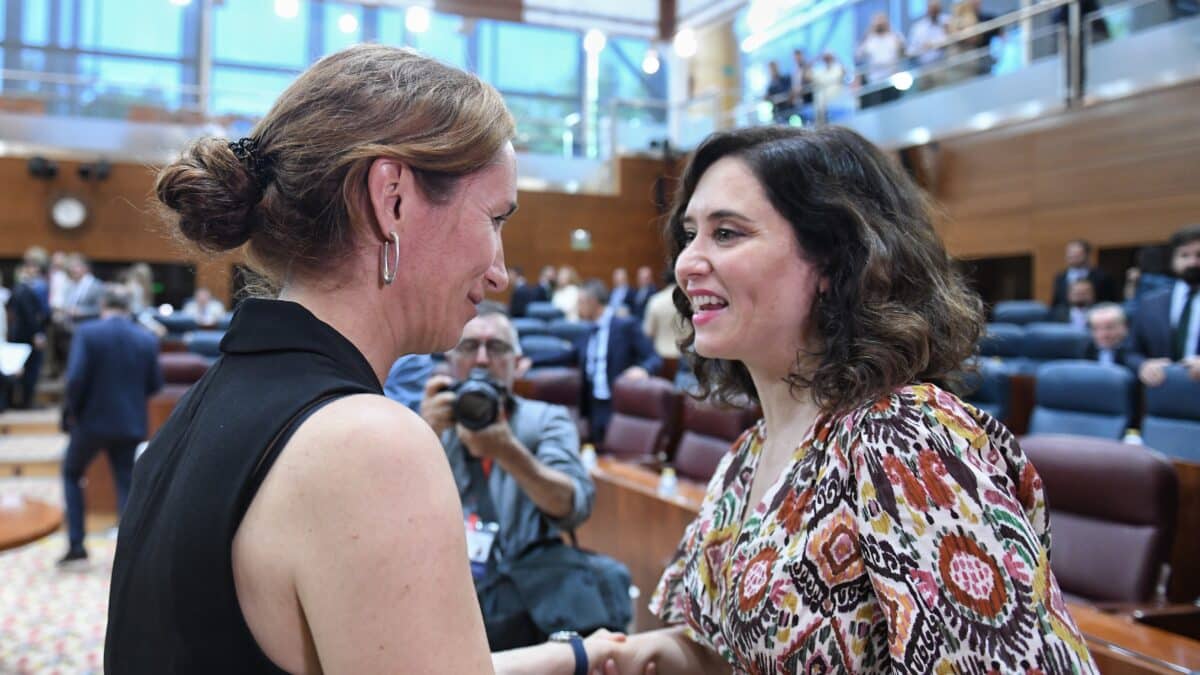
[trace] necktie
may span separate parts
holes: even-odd
[[[1186,352],[1187,340],[1190,325],[1194,302],[1200,286],[1194,286],[1189,289],[1179,321],[1176,327],[1173,360],[1181,360]]]

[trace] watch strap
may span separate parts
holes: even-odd
[[[573,650],[575,658],[575,664],[574,675],[588,675],[589,671],[589,665],[587,653],[584,647],[583,639],[577,634],[570,636],[569,643]]]

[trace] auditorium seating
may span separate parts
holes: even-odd
[[[191,385],[203,377],[210,365],[210,359],[199,354],[187,352],[166,352],[159,355],[159,364],[163,374],[164,382],[163,388],[148,400],[148,433],[151,437],[162,425]]]
[[[1043,322],[1026,325],[1023,342],[1023,356],[1038,361],[1044,361],[1082,358],[1090,339],[1089,333],[1068,324]]]
[[[1200,382],[1192,381],[1182,366],[1173,366],[1168,369],[1166,382],[1162,386],[1145,388],[1145,412],[1141,429],[1143,441],[1149,446],[1161,451],[1170,456],[1194,462],[1200,462]]]
[[[574,344],[592,331],[595,325],[587,322],[574,322],[563,319],[559,319],[548,322],[547,327],[547,333],[566,340]]]
[[[986,332],[980,343],[979,352],[981,357],[991,357],[1005,359],[1010,359],[1024,356],[1024,343],[1025,331],[1020,325],[1009,323],[989,323],[986,328]]]
[[[999,323],[1008,323],[1022,325],[1038,322],[1044,322],[1050,320],[1050,310],[1043,302],[1031,300],[998,301],[993,310],[993,321]]]
[[[683,396],[680,439],[672,461],[679,477],[704,483],[708,482],[723,456],[729,452],[733,444],[746,429],[750,428],[761,414],[757,409],[724,409],[688,396]]]
[[[587,438],[587,422],[580,417],[579,407],[581,400],[582,376],[578,369],[573,367],[547,367],[530,371],[514,384],[514,391],[518,396],[561,405],[567,408],[580,431],[580,438]]]
[[[1120,366],[1104,365],[1088,361],[1063,361],[1041,365],[1036,375],[1035,403],[1029,428],[1031,434],[1054,433],[1075,434],[1120,440],[1130,425],[1134,412],[1134,378],[1128,370]]]
[[[1002,422],[1008,419],[1011,397],[1011,374],[1003,364],[987,359],[982,359],[977,362],[978,371],[964,375],[963,384],[967,394],[963,399]]]
[[[669,449],[673,447],[678,437],[680,411],[682,395],[675,388],[672,382],[661,378],[652,377],[640,379],[619,378],[613,386],[612,415],[601,450],[620,459],[651,463],[665,460]]]
[[[1114,441],[1074,436],[1038,435],[1022,438],[1021,445],[1042,479],[1052,524],[1051,567],[1064,593],[1094,602],[1145,602],[1154,598],[1155,588],[1171,550],[1178,496],[1178,481],[1172,464],[1158,452]]]
[[[177,313],[169,315],[156,315],[154,319],[166,328],[168,337],[180,338],[184,335],[198,329],[198,325],[193,317]]]
[[[550,302],[530,302],[526,311],[526,317],[547,321],[551,321],[565,317],[563,312]]]
[[[184,335],[184,344],[189,352],[213,359],[221,355],[219,345],[225,334],[225,331],[207,330],[196,330]]]
[[[521,335],[520,344],[523,354],[531,360],[533,368],[570,366],[577,364],[577,357],[575,348],[570,342],[551,335]]]
[[[527,317],[517,317],[511,319],[511,323],[516,330],[520,338],[537,335],[545,335],[549,334],[546,329],[547,325],[545,321],[540,320]]]

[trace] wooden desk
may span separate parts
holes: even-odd
[[[1200,671],[1200,642],[1137,623],[1130,616],[1107,614],[1087,606],[1070,603],[1070,612],[1087,641],[1094,659],[1104,675],[1117,675],[1151,673],[1184,673]]]
[[[646,468],[601,457],[592,474],[596,487],[596,497],[591,518],[577,532],[581,545],[614,557],[629,566],[634,583],[642,592],[635,605],[635,631],[651,630],[662,625],[647,609],[648,601],[666,565],[670,562],[686,528],[698,511],[704,495],[704,486],[681,481],[679,493],[674,499],[665,499],[657,495],[658,474]],[[1136,623],[1131,617],[1108,614],[1084,605],[1070,604],[1070,611],[1087,640],[1096,661],[1105,675],[1184,673],[1200,669],[1200,642]]]
[[[19,503],[14,506],[0,499],[0,551],[22,546],[55,532],[62,525],[63,513],[61,509],[41,501],[22,497]]]
[[[583,547],[610,555],[628,566],[634,583],[642,593],[635,603],[635,626],[638,631],[650,630],[664,625],[648,611],[648,601],[663,571],[672,559],[687,526],[695,518],[704,495],[704,487],[681,480],[677,498],[668,500],[657,495],[658,474],[647,468],[601,457],[592,473],[596,489],[592,516],[576,533]]]

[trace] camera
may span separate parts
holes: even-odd
[[[507,396],[506,388],[490,378],[488,370],[480,368],[471,369],[467,378],[448,388],[457,395],[452,407],[455,420],[468,430],[478,431],[492,425],[498,419],[501,408]]]

